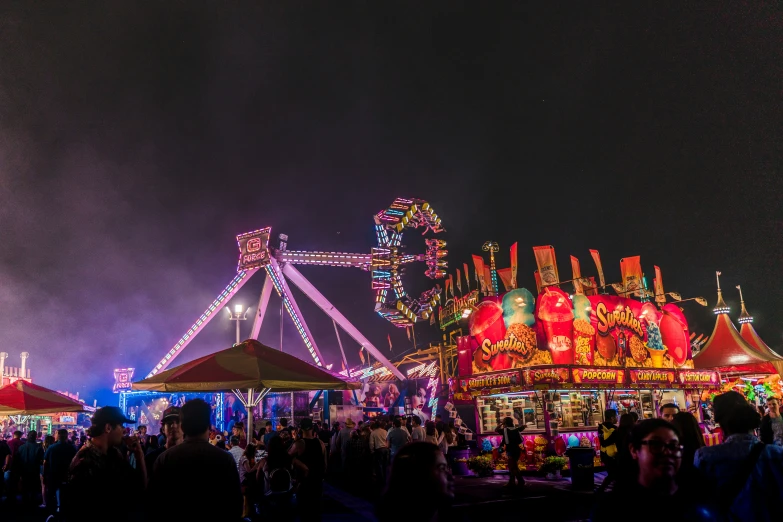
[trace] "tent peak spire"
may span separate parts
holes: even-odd
[[[741,313],[738,319],[738,324],[753,323],[753,318],[748,312],[746,308],[742,293],[741,286],[737,284],[736,288],[739,290],[741,302]]]
[[[722,296],[722,292],[720,286],[720,278],[721,272],[716,270],[717,290],[717,294],[718,296],[716,306],[713,310],[716,315],[723,314],[727,314],[730,310],[729,306],[725,302]]]

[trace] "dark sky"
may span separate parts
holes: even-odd
[[[521,284],[534,287],[532,245],[554,244],[562,272],[568,272],[568,254],[580,257],[585,275],[596,274],[587,249],[600,249],[609,281],[619,279],[619,257],[639,254],[649,278],[654,263],[662,267],[666,289],[709,298],[710,310],[688,302],[684,307],[696,331],[710,333],[715,299],[714,270],[721,270],[735,318],[739,307],[735,284],[741,284],[760,332],[773,347],[781,347],[783,232],[781,152],[783,111],[783,9],[773,1],[753,8],[732,1],[625,10],[588,5],[547,10],[518,3],[469,3],[286,2],[123,2],[33,3],[21,1],[0,6],[0,346],[17,365],[19,352],[27,350],[35,382],[108,401],[113,367],[135,366],[143,377],[232,278],[236,263],[235,234],[267,225],[290,236],[289,248],[367,252],[374,245],[371,216],[400,196],[428,199],[445,222],[452,266],[458,267],[487,240],[499,241],[505,266],[509,244],[519,241]],[[391,333],[396,353],[408,348],[407,337],[374,314],[368,275],[357,270],[303,267],[301,271],[381,348],[387,351],[386,335]],[[231,345],[232,325],[222,316],[189,346],[178,363]],[[329,363],[338,361],[331,322],[296,294]],[[260,339],[276,344],[279,303],[275,297]],[[255,302],[263,279],[257,277],[236,298],[245,305]],[[305,358],[305,350],[287,322],[285,349]],[[438,338],[435,328],[416,327],[420,340]],[[351,362],[358,362],[357,346],[344,337]],[[412,233],[411,250],[424,250]]]

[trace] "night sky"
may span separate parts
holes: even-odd
[[[489,240],[500,242],[499,266],[508,266],[508,246],[519,241],[521,285],[534,288],[532,246],[554,244],[561,273],[569,274],[568,254],[579,256],[584,275],[596,275],[587,249],[600,250],[608,281],[619,281],[619,258],[639,254],[650,283],[654,264],[662,268],[666,290],[709,299],[707,310],[692,302],[682,305],[696,333],[711,333],[717,269],[735,319],[740,308],[736,285],[741,283],[757,329],[770,345],[782,352],[783,175],[781,164],[783,105],[783,7],[772,1],[753,9],[733,1],[621,10],[585,4],[550,11],[518,3],[491,2],[495,8],[459,2],[122,2],[34,3],[23,1],[0,6],[0,347],[17,366],[20,352],[29,351],[34,382],[109,402],[114,367],[135,366],[143,378],[236,274],[236,234],[266,226],[289,235],[289,248],[366,252],[373,246],[372,216],[399,196],[427,199],[444,220],[452,272]],[[407,336],[374,314],[368,273],[353,269],[304,267],[300,270],[381,349],[392,355],[412,348]],[[234,325],[221,315],[176,360],[180,363],[231,345]],[[294,291],[326,359],[339,365],[332,321]],[[279,300],[274,294],[260,340],[278,346]],[[286,317],[284,350],[304,358],[307,352]],[[263,279],[260,275],[247,284],[234,303],[255,304]],[[439,338],[436,327],[416,326],[419,343]],[[358,363],[358,345],[343,335],[350,363]],[[425,250],[416,232],[406,235],[411,253]],[[415,296],[426,288],[413,273],[407,281]]]

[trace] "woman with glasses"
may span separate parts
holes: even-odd
[[[673,425],[662,419],[649,419],[641,422],[632,429],[628,447],[631,457],[629,473],[622,473],[630,479],[619,481],[612,492],[601,496],[590,520],[597,522],[606,520],[616,521],[619,513],[633,513],[634,521],[682,521],[721,520],[713,508],[705,504],[705,499],[691,489],[692,485],[678,481],[678,473],[682,464],[683,449],[677,429]]]

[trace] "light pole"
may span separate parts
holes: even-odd
[[[236,322],[236,345],[240,344],[241,340],[240,335],[240,321],[247,319],[247,313],[250,308],[243,309],[243,305],[239,304],[234,306],[233,313],[230,307],[225,307],[228,311],[229,315],[229,319]]]
[[[494,253],[499,251],[499,246],[497,242],[491,241],[486,241],[482,246],[482,250],[490,252],[491,293],[491,295],[498,295],[499,291],[497,279],[497,274],[495,262]]]

